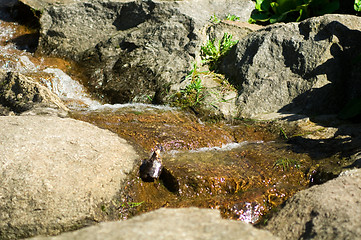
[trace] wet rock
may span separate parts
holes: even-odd
[[[101,205],[112,201],[120,190],[128,172],[132,171],[135,160],[139,157],[131,146],[124,140],[109,131],[100,129],[87,123],[71,119],[45,116],[14,116],[12,117],[0,117],[0,153],[1,157],[0,180],[0,233],[1,239],[15,239],[29,237],[40,234],[51,235],[80,228],[109,218],[101,209]]]
[[[361,170],[357,169],[343,173],[339,177],[324,184],[312,187],[298,193],[293,197],[287,201],[285,207],[276,214],[270,221],[266,228],[282,239],[359,239],[361,236],[361,210],[360,206],[361,192]]]
[[[81,240],[104,239],[112,240],[119,239],[137,239],[141,240],[150,239],[157,239],[162,240],[168,239],[179,240],[187,239],[191,240],[196,239],[226,239],[230,240],[235,239],[240,240],[245,239],[249,240],[264,239],[279,239],[268,232],[263,230],[256,229],[250,225],[236,221],[222,219],[217,210],[189,208],[183,209],[160,209],[131,219],[126,221],[118,222],[103,223],[96,226],[90,227],[74,232],[66,233],[56,237],[37,237],[32,240],[61,239],[77,239]]]
[[[143,161],[139,169],[139,174],[143,181],[152,181],[155,179],[159,178],[160,174],[161,176],[162,167],[162,163],[160,155],[160,149],[156,149],[153,153],[151,157],[148,159],[143,160]]]
[[[246,36],[231,51],[224,61],[221,68],[240,92],[237,101],[240,116],[254,118],[261,114],[280,111],[288,111],[309,114],[325,114],[336,113],[351,99],[361,96],[361,86],[360,82],[361,76],[360,66],[353,62],[358,55],[361,44],[359,40],[361,36],[361,19],[355,16],[345,15],[326,15],[321,17],[311,18],[299,23],[277,24],[264,28]]]
[[[68,110],[59,97],[52,93],[50,90],[29,78],[19,73],[13,72],[6,72],[0,69],[0,103],[5,109],[6,107],[8,113],[11,111],[17,114],[25,113],[30,114],[52,114],[64,116],[66,115]]]
[[[255,4],[250,0],[236,1],[232,0],[216,1],[203,0],[201,1],[106,1],[61,1],[50,5],[42,4],[43,12],[40,21],[41,26],[39,47],[39,51],[49,54],[68,57],[82,63],[86,70],[89,88],[100,97],[111,103],[146,102],[150,97],[154,103],[162,102],[168,93],[171,85],[180,83],[199,54],[200,46],[205,38],[203,28],[213,14],[222,17],[229,13],[237,15],[246,22]],[[35,1],[27,0],[23,2],[33,6],[39,6],[38,2],[50,2],[48,1]]]

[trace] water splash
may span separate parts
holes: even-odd
[[[262,141],[254,141],[250,142],[248,141],[245,141],[241,142],[233,142],[225,144],[221,144],[223,145],[220,147],[214,146],[216,147],[204,147],[196,149],[189,150],[186,152],[193,153],[205,152],[214,151],[229,151],[233,149],[240,148],[246,145],[251,144],[258,144],[265,143]],[[182,152],[183,151],[177,150],[172,150],[167,152],[171,155],[175,155]]]
[[[116,111],[120,109],[131,109],[135,111],[140,110],[138,111],[157,110],[171,111],[176,109],[176,108],[168,106],[169,105],[157,105],[141,103],[125,103],[123,104],[106,104],[90,105],[87,110],[94,111],[98,111],[107,110]]]
[[[35,57],[32,53],[22,50],[12,42],[12,39],[25,34],[28,34],[30,30],[12,21],[8,13],[7,13],[2,9],[0,9],[0,18],[5,20],[0,22],[0,69],[4,70],[7,72],[17,72],[30,77],[48,88],[62,99],[69,108],[85,108],[89,107],[94,108],[98,108],[102,105],[97,101],[92,99],[90,95],[81,84],[59,68],[54,64],[45,57]]]
[[[78,82],[74,80],[60,69],[56,68],[47,68],[42,71],[53,75],[51,81],[44,81],[45,85],[54,93],[64,100],[73,102],[73,107],[75,107],[80,104],[74,104],[79,102],[91,107],[94,108],[101,106],[99,102],[90,98],[90,97],[86,92],[83,86]]]
[[[262,213],[264,209],[265,208],[261,205],[255,202],[251,203],[249,202],[245,202],[243,203],[238,203],[233,206],[231,210],[238,218],[238,220],[249,223],[253,224],[257,222],[263,214]]]

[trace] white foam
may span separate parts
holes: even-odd
[[[30,61],[30,60],[27,56],[23,55],[21,56],[20,56],[19,60],[22,65],[21,70],[24,71],[37,71],[37,68],[34,63]]]
[[[89,108],[88,109],[93,111],[98,110],[107,110],[105,109],[115,110],[125,108],[131,108],[135,110],[148,110],[155,109],[168,111],[175,110],[176,108],[165,105],[156,105],[141,103],[127,103],[123,104],[109,104],[93,105],[89,106]]]
[[[74,80],[69,76],[61,70],[56,68],[45,68],[44,72],[52,74],[53,76],[52,80],[44,82],[50,90],[61,98],[66,100],[70,99],[71,100],[79,100],[85,104],[89,106],[99,106],[100,104],[99,102],[90,98],[89,94],[87,94],[84,88],[81,84]]]
[[[262,141],[256,141],[252,142],[246,141],[242,141],[244,142],[237,143],[235,142],[224,144],[220,147],[206,147],[190,150],[187,152],[194,153],[202,152],[215,151],[227,151],[238,148],[242,147],[248,144],[258,144],[265,143]],[[174,155],[178,153],[183,152],[185,151],[174,150],[172,150],[167,153]]]

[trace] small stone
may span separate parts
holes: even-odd
[[[156,149],[153,153],[151,157],[148,159],[143,160],[142,164],[141,164],[139,172],[140,176],[143,181],[152,181],[155,179],[159,178],[160,175],[162,170],[162,164],[160,156],[160,149]]]

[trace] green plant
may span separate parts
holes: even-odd
[[[145,96],[150,103],[154,102],[153,101],[153,97],[149,95],[145,95]]]
[[[143,201],[141,202],[131,202],[123,203],[122,202],[121,207],[126,208],[124,207],[133,208],[140,206],[143,202]]]
[[[200,78],[195,78],[197,79],[193,79],[189,85],[188,84],[184,90],[181,90],[182,95],[187,99],[186,102],[188,106],[193,106],[199,104],[204,97],[203,92],[204,87],[203,86]]]
[[[333,12],[339,9],[339,0],[253,0],[256,2],[255,9],[252,13],[249,22],[252,23],[261,23],[265,24],[269,23],[284,22],[300,21],[313,16],[318,16]]]
[[[221,20],[215,15],[217,14],[215,14],[211,16],[210,21],[213,23],[217,24],[221,22]]]
[[[283,128],[280,127],[280,131],[282,136],[287,140],[288,140],[288,137],[286,133]]]
[[[205,45],[201,46],[201,56],[203,63],[205,63],[209,65],[210,70],[216,70],[218,65],[220,61],[229,51],[238,41],[232,41],[232,35],[227,33],[224,33],[224,34],[221,40],[220,40],[216,43],[215,39],[211,40],[208,40]]]
[[[356,12],[357,11],[360,12],[361,10],[361,0],[355,0],[354,4],[354,8]]]
[[[223,17],[223,19],[232,21],[236,21],[240,20],[240,17],[238,17],[235,15],[228,14],[224,19]],[[220,18],[215,15],[217,14],[215,14],[211,16],[210,20],[211,22],[216,24],[220,23],[222,19],[220,19]]]
[[[279,167],[280,167],[284,170],[283,171],[289,170],[292,167],[300,168],[300,162],[297,160],[286,158],[281,158],[277,160],[276,160],[273,166],[274,168]]]
[[[185,78],[187,80],[194,80],[199,79],[199,74],[202,73],[198,71],[198,68],[197,63],[193,63],[192,68],[188,74]]]
[[[228,14],[226,18],[226,20],[235,21],[239,21],[240,19],[240,17],[238,17],[235,15]]]
[[[191,107],[201,103],[201,102],[204,98],[204,86],[203,86],[199,75],[204,73],[206,72],[202,72],[198,71],[197,63],[193,63],[193,67],[185,78],[186,80],[190,80],[190,82],[186,87],[175,94],[171,97],[174,99],[174,105],[184,108]]]

